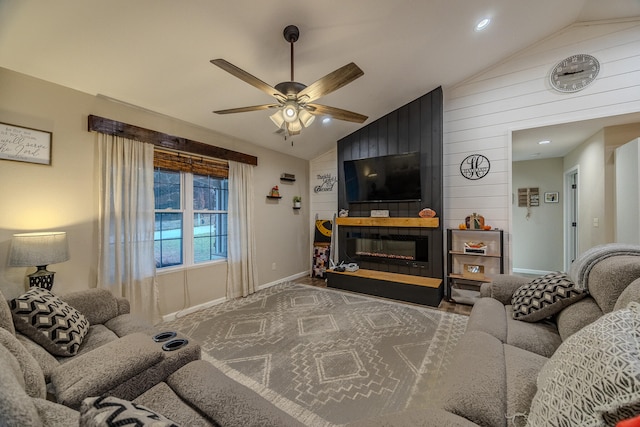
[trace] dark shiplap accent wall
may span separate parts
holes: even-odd
[[[409,103],[338,141],[338,209],[349,209],[349,217],[369,217],[371,209],[389,209],[391,217],[416,217],[422,208],[428,207],[436,211],[442,222],[443,194],[442,172],[443,156],[443,113],[442,88],[440,87]],[[403,202],[347,203],[346,198],[343,161],[352,160],[410,152],[421,152],[422,202]],[[443,237],[442,228],[437,229],[420,229],[419,234],[429,236],[429,264],[423,267],[397,266],[384,264],[361,266],[367,268],[416,275],[443,278]],[[339,242],[344,242],[345,233],[354,228],[342,226],[338,234]],[[345,259],[345,254],[340,251],[340,260]],[[419,232],[414,229],[411,233]]]

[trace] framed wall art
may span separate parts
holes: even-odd
[[[52,133],[50,132],[13,125],[12,124],[0,123],[0,160],[9,160],[40,164],[47,165],[51,165],[51,155]]]
[[[558,203],[559,201],[559,192],[545,192],[544,195],[544,199],[545,203]]]

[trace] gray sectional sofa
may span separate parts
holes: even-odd
[[[614,317],[609,323],[623,325],[619,341],[628,343],[628,348],[621,349],[621,355],[628,354],[631,361],[621,382],[629,381],[629,376],[640,378],[640,308],[637,314],[625,308],[631,303],[640,301],[640,255],[626,255],[608,257],[594,265],[589,274],[588,295],[565,307],[551,318],[535,322],[515,320],[513,314],[512,297],[515,291],[532,279],[510,275],[500,275],[491,283],[483,285],[480,298],[473,307],[466,331],[455,349],[442,392],[442,403],[436,406],[410,412],[397,413],[384,417],[359,421],[350,426],[457,426],[462,427],[479,426],[505,427],[533,425],[616,425],[608,422],[587,424],[587,417],[582,421],[563,424],[550,413],[536,419],[531,418],[532,406],[540,382],[539,375],[544,369],[550,370],[557,361],[551,359],[563,344],[568,348],[566,357],[573,360],[578,356],[569,354],[572,338],[586,338],[583,354],[597,349],[599,340],[607,339],[607,335],[591,337],[590,328],[607,316],[622,315],[633,319],[625,323]],[[631,401],[622,410],[622,419],[640,414],[640,381],[630,379],[632,391],[624,390],[619,394],[629,394]],[[554,374],[559,377],[575,375],[555,369]],[[586,366],[585,370],[599,368],[595,366]]]

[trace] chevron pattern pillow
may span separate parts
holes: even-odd
[[[513,318],[519,320],[531,322],[537,322],[553,315],[559,312],[565,307],[583,298],[587,295],[586,291],[575,288],[575,285],[565,272],[553,272],[533,280],[517,289],[512,296],[512,302]]]
[[[102,427],[137,426],[141,427],[145,426],[160,427],[179,427],[175,423],[161,415],[141,405],[136,404],[132,402],[113,397],[102,396],[87,398],[82,402],[80,410],[80,427]]]
[[[10,303],[12,315],[16,329],[39,344],[52,354],[60,356],[72,356],[77,354],[80,345],[89,329],[89,324],[84,315],[60,299],[49,291],[43,288],[34,287],[24,294],[14,299]]]

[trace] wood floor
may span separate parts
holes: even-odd
[[[446,302],[445,300],[442,300],[440,304],[437,308],[439,310],[453,313],[465,315],[469,315],[473,306],[462,304],[458,304]],[[326,287],[326,283],[324,279],[307,277],[296,279],[296,283],[320,287]]]

